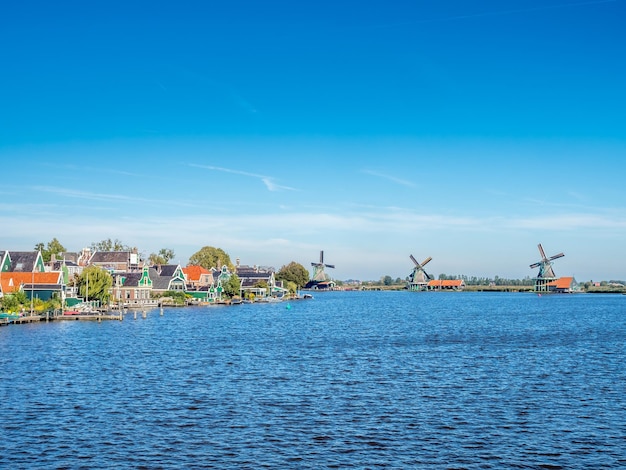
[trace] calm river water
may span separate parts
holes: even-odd
[[[316,294],[313,300],[274,304],[170,309],[150,311],[145,319],[128,313],[123,321],[88,322],[72,321],[7,326],[0,329],[0,468],[238,468],[610,468],[626,467],[626,296],[581,294],[540,297],[524,293],[329,292]]]

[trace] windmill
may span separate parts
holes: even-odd
[[[552,268],[552,261],[559,258],[563,257],[565,253],[559,253],[550,257],[546,257],[545,253],[541,244],[538,244],[538,248],[542,259],[539,261],[530,265],[530,268],[539,268],[539,272],[536,279],[542,279],[549,278],[554,279],[556,277]]]
[[[565,253],[559,253],[550,257],[546,256],[541,244],[538,244],[538,248],[541,256],[541,260],[530,265],[530,268],[539,268],[539,271],[535,279],[534,292],[551,292],[555,290],[556,277],[552,267],[552,262],[556,259],[563,257]]]
[[[320,253],[320,261],[311,263],[314,269],[313,274],[311,281],[317,283],[321,282],[325,282],[329,280],[329,276],[325,273],[324,268],[335,268],[335,265],[325,264],[324,261],[324,254],[323,249]]]
[[[413,262],[415,266],[412,272],[409,276],[409,290],[421,290],[425,288],[429,280],[434,278],[426,272],[424,268],[425,265],[432,260],[432,256],[427,258],[420,264],[411,253],[410,258]]]

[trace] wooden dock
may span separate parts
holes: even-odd
[[[9,321],[10,323],[17,324],[29,323],[38,322],[42,320],[42,317],[39,315],[24,315],[26,316],[22,316],[14,318],[10,318]]]
[[[60,315],[49,318],[52,321],[92,321],[115,320],[123,320],[123,313],[97,313],[84,313],[72,315]]]

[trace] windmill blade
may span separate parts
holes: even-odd
[[[421,263],[421,265],[422,267],[426,265],[426,264],[432,260],[432,257],[429,257]]]
[[[411,253],[410,258],[417,267],[421,266],[419,264],[412,254]]]
[[[335,268],[335,265],[325,264],[323,265],[326,267],[331,268]]]
[[[322,264],[323,264],[323,259],[324,253],[322,249],[320,252],[320,259],[319,263]]]
[[[550,257],[549,260],[552,260],[566,256],[563,254],[565,253],[560,253]]]
[[[536,262],[538,263],[534,263],[530,265],[530,268],[535,268],[540,267],[542,263],[540,262]]]
[[[541,244],[541,242],[538,246],[539,251],[543,261],[544,260],[546,259],[546,256],[543,248]]]

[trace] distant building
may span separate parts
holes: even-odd
[[[429,280],[427,284],[427,290],[450,290],[457,291],[465,289],[465,282],[461,279],[455,279],[453,280]]]

